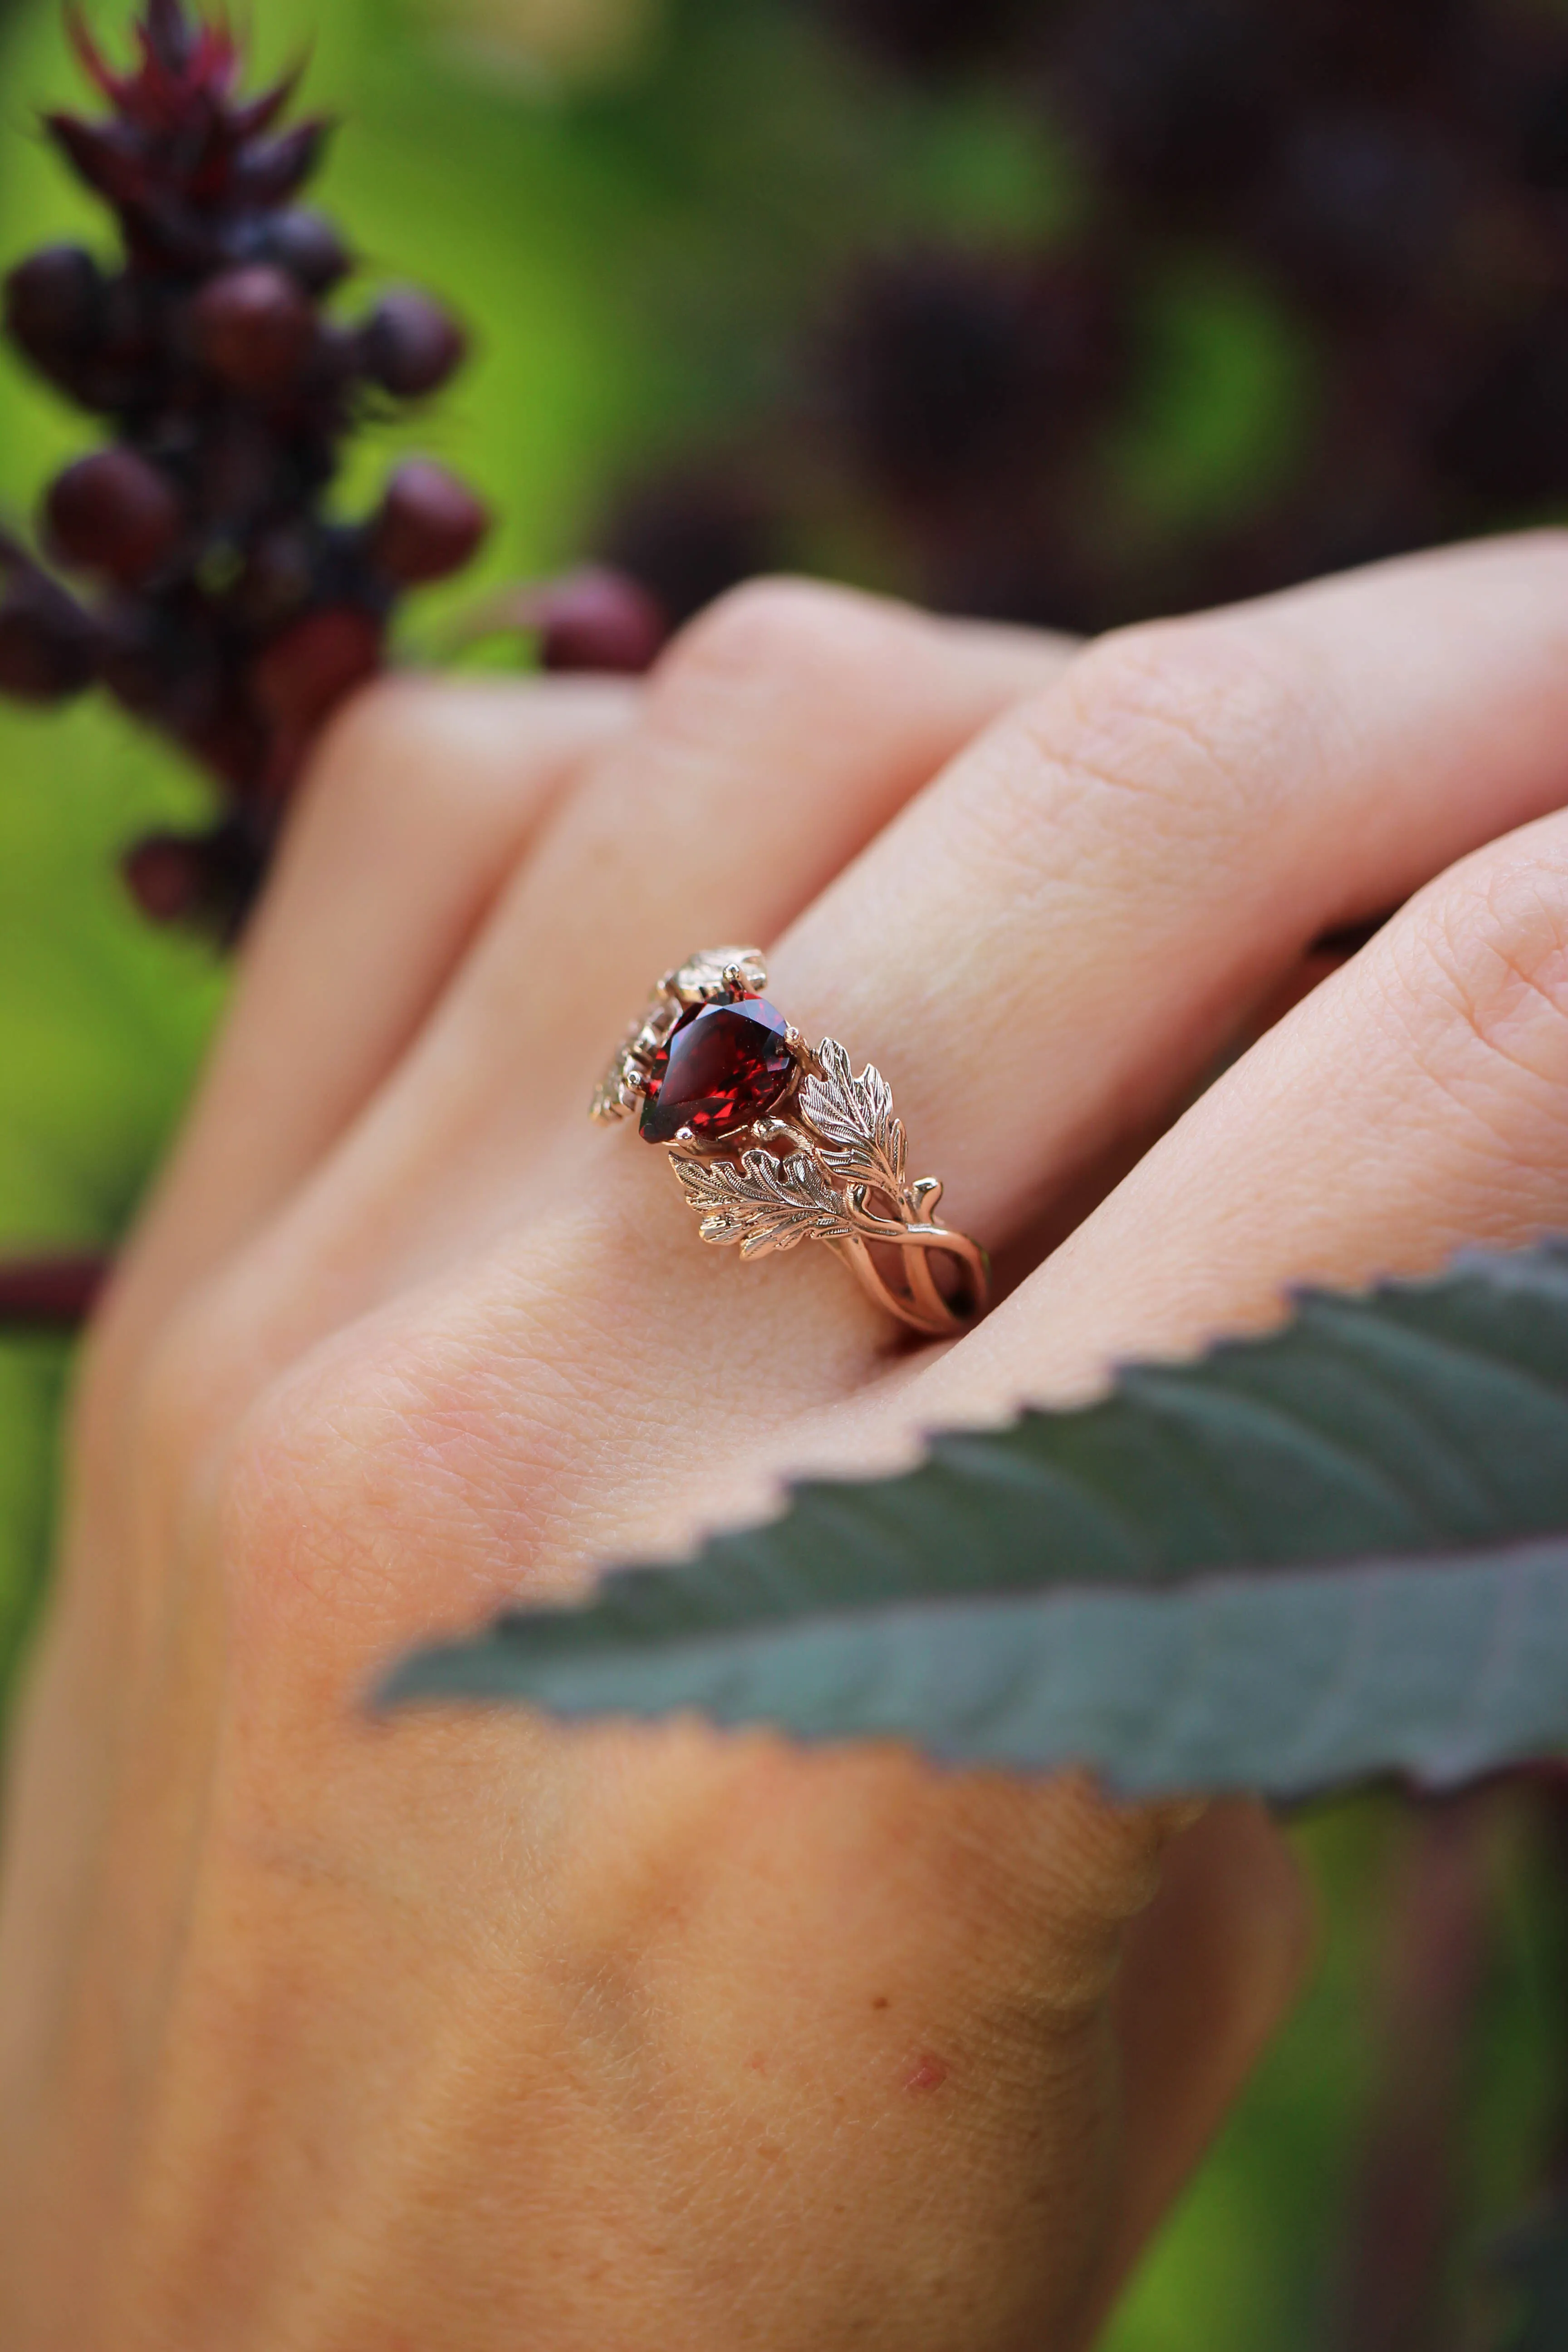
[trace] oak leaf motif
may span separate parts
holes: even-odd
[[[903,1124],[894,1112],[890,1087],[876,1066],[868,1065],[858,1078],[854,1077],[847,1052],[836,1039],[824,1038],[816,1055],[823,1075],[807,1077],[800,1087],[799,1105],[805,1118],[830,1148],[821,1154],[823,1164],[845,1185],[859,1183],[889,1195],[896,1204],[902,1204],[906,1183],[907,1147]]]
[[[806,1238],[827,1239],[851,1234],[856,1226],[842,1199],[811,1157],[802,1152],[782,1160],[760,1149],[745,1152],[739,1167],[726,1160],[687,1160],[672,1154],[672,1164],[690,1206],[701,1216],[700,1238],[714,1244],[739,1244],[743,1258],[791,1248]]]

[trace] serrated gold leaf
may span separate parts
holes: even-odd
[[[823,1164],[841,1184],[861,1183],[901,1202],[906,1183],[907,1147],[904,1127],[894,1112],[890,1087],[877,1067],[868,1064],[857,1079],[846,1051],[837,1040],[825,1037],[816,1055],[823,1074],[806,1078],[800,1088],[800,1108],[806,1121],[824,1140]]]
[[[700,1216],[701,1238],[716,1245],[738,1245],[744,1257],[793,1247],[807,1238],[826,1239],[850,1233],[855,1227],[837,1192],[809,1155],[797,1154],[783,1160],[760,1149],[744,1153],[741,1163],[672,1157],[672,1164],[689,1204]]]

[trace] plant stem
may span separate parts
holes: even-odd
[[[75,1330],[87,1319],[109,1273],[109,1261],[99,1255],[72,1254],[0,1262],[0,1330]]]
[[[1447,2273],[1458,2214],[1462,2152],[1475,2014],[1489,1961],[1492,1939],[1491,1861],[1499,1822],[1500,1792],[1490,1790],[1424,1808],[1415,1815],[1394,1878],[1382,1981],[1377,2000],[1381,2074],[1368,2118],[1348,2239],[1344,2288],[1331,2339],[1337,2352],[1430,2352],[1446,2339]]]

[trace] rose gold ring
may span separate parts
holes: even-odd
[[[935,1221],[941,1180],[906,1178],[906,1137],[885,1078],[870,1065],[856,1078],[846,1048],[829,1036],[815,1048],[765,1000],[766,969],[756,949],[728,947],[700,951],[663,978],[605,1075],[590,1106],[593,1118],[605,1124],[637,1116],[643,1139],[665,1147],[705,1243],[739,1248],[744,1259],[819,1240],[840,1256],[876,1304],[926,1336],[953,1337],[984,1313],[988,1295],[988,1260],[973,1241]]]

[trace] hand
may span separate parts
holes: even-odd
[[[388,685],[365,698],[328,743],[246,950],[235,1007],[189,1128],[107,1307],[81,1385],[64,1559],[16,1754],[0,1958],[0,2332],[10,2352],[500,2352],[1063,2351],[1082,2345],[1292,1992],[1308,1934],[1289,1864],[1256,1810],[1116,1809],[1082,1784],[941,1775],[897,1749],[814,1755],[682,1725],[635,1733],[458,1711],[374,1720],[363,1701],[390,1659],[519,1595],[574,1589],[597,1562],[677,1551],[718,1518],[766,1509],[784,1472],[896,1462],[920,1428],[1089,1391],[1112,1359],[1268,1319],[1287,1282],[1434,1265],[1463,1239],[1518,1240],[1563,1217],[1568,1141],[1568,543],[1549,536],[1400,564],[1215,617],[1130,632],[1082,652],[792,585],[742,591],[685,635],[645,689]],[[947,1177],[944,1214],[999,1252],[1011,1295],[973,1335],[944,1349],[908,1346],[820,1249],[747,1266],[707,1248],[659,1157],[583,1117],[596,1071],[658,971],[715,938],[768,942],[773,1001],[889,1075],[920,1164]],[[1315,937],[1411,898],[1370,946],[1275,1021]]]

